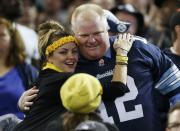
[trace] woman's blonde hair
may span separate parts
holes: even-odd
[[[47,60],[45,53],[46,52],[46,48],[55,41],[56,41],[61,38],[69,35],[72,35],[72,32],[67,30],[59,23],[53,20],[50,20],[46,22],[39,25],[38,30],[39,40],[38,47],[41,58],[42,64],[46,62]]]
[[[6,63],[6,66],[13,66],[11,65],[15,66],[19,64],[23,64],[21,63],[25,62],[26,55],[25,53],[25,49],[23,41],[18,31],[14,25],[14,28],[12,23],[11,23],[7,20],[3,18],[0,18],[0,25],[1,25],[5,26],[10,36],[10,44],[11,42],[9,53],[5,63]]]

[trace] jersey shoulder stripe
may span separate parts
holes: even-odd
[[[179,87],[180,87],[180,72],[176,66],[174,65],[164,73],[159,81],[156,85],[155,88],[159,90],[162,94],[166,94],[172,91],[173,90],[174,90]]]
[[[133,39],[139,41],[141,41],[143,43],[148,44],[148,41],[146,39],[139,36],[134,36]]]

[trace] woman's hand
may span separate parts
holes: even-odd
[[[117,55],[126,56],[127,56],[128,53],[131,48],[133,41],[134,41],[133,37],[134,36],[128,33],[123,33],[125,34],[120,34],[119,36],[115,41],[113,46],[117,54]]]
[[[19,109],[24,112],[29,111],[31,106],[33,105],[33,101],[37,96],[38,91],[39,91],[36,87],[35,85],[34,87],[33,87],[30,89],[24,92],[21,96],[18,102]]]

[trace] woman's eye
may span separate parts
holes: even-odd
[[[77,54],[78,52],[78,50],[74,50],[73,53],[73,54]]]
[[[61,52],[58,53],[60,54],[66,54],[66,52],[65,51],[61,51]]]

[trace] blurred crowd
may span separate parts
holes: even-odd
[[[25,90],[28,90],[29,85],[37,78],[42,57],[38,50],[38,26],[43,23],[49,20],[54,20],[59,22],[69,31],[71,31],[71,23],[70,21],[72,13],[77,6],[86,3],[93,3],[101,6],[102,8],[111,12],[121,21],[129,23],[130,25],[127,31],[129,33],[146,38],[151,43],[159,47],[166,55],[170,57],[173,62],[180,68],[180,31],[179,27],[180,13],[180,0],[0,0],[0,87],[3,87],[0,92],[0,101],[0,105],[4,105],[0,109],[0,116],[9,113],[15,114],[19,119],[24,119],[24,115],[16,106],[20,97]],[[109,32],[109,35],[118,35],[120,32]],[[12,90],[12,85],[15,87]],[[35,88],[36,92],[38,92]],[[31,97],[35,97],[35,95]]]
[[[175,12],[180,6],[180,0],[132,0],[134,1],[128,0],[69,0],[23,0],[23,6],[18,10],[16,9],[17,3],[12,0],[5,2],[5,0],[1,0],[0,15],[14,22],[18,29],[21,35],[24,42],[27,56],[26,61],[29,63],[33,62],[33,65],[37,66],[38,62],[35,60],[39,60],[39,56],[37,47],[38,39],[36,34],[38,25],[50,19],[56,20],[66,27],[70,29],[70,20],[73,9],[79,5],[86,3],[93,3],[97,4],[106,9],[112,12],[119,20],[129,22],[131,25],[128,31],[132,34],[138,35],[144,37],[149,41],[162,49],[169,48],[172,44],[172,40],[170,28],[169,24],[169,20],[173,12]]]
[[[129,31],[134,34],[142,36],[146,38],[151,42],[156,44],[158,46],[163,49],[170,46],[172,42],[171,41],[169,24],[169,20],[172,13],[175,12],[179,5],[180,0],[132,0],[134,1],[128,0],[72,0],[74,1],[68,0],[24,0],[24,12],[22,16],[18,18],[17,22],[21,24],[29,27],[36,31],[38,25],[43,22],[49,19],[53,19],[58,21],[67,27],[70,27],[70,17],[72,12],[75,7],[81,4],[89,2],[97,4],[101,6],[105,9],[110,10],[114,14],[121,20],[130,22],[131,24]]]

